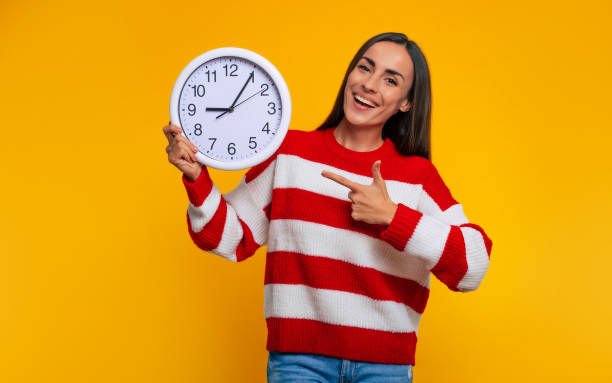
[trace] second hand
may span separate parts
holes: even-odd
[[[255,93],[239,103],[233,106],[232,110],[241,104],[247,101],[258,94],[259,94],[266,90],[267,89],[263,89]],[[220,115],[215,118],[218,118],[227,113],[228,112],[225,112]]]

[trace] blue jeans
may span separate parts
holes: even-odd
[[[316,354],[279,352],[275,351],[269,351],[267,370],[268,383],[376,383],[412,383],[412,365],[388,364],[373,363],[360,361],[355,361]]]

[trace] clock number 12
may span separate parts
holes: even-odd
[[[229,74],[230,77],[237,77],[238,75],[234,73],[236,72],[238,68],[236,64],[231,64],[229,67],[231,71]],[[228,74],[228,66],[227,64],[222,67],[225,69],[225,75],[227,78]]]

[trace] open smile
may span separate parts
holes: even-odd
[[[375,103],[356,94],[353,94],[353,102],[357,109],[361,110],[365,110],[372,109],[376,108],[377,106]]]

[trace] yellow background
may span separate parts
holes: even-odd
[[[422,46],[432,73],[433,101],[432,160],[471,221],[481,225],[493,240],[490,270],[477,292],[455,294],[433,277],[431,296],[420,325],[414,382],[612,382],[611,242],[611,107],[610,1],[515,1],[492,5],[489,1],[311,1],[302,3],[241,1],[121,1],[3,1],[0,6],[1,129],[0,288],[0,382],[265,382],[267,356],[263,296],[265,248],[238,265],[199,250],[188,237],[185,215],[188,201],[178,170],[168,162],[162,128],[167,122],[170,91],[182,68],[201,52],[224,46],[239,46],[260,53],[280,69],[290,89],[293,103],[292,129],[312,130],[328,115],[350,58],[367,38],[380,32],[401,31]],[[233,189],[244,172],[210,171],[222,193]]]

